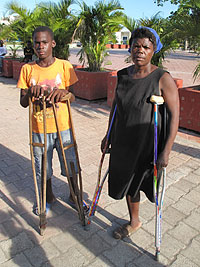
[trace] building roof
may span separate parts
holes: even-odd
[[[119,31],[122,32],[131,32],[125,27],[124,27]]]

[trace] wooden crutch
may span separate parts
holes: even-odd
[[[47,173],[46,169],[47,163],[47,145],[46,124],[46,104],[45,97],[44,95],[42,99],[43,109],[43,123],[44,139],[44,143],[33,143],[32,136],[32,122],[33,106],[32,99],[33,98],[29,97],[29,127],[30,145],[30,149],[31,159],[33,174],[34,183],[36,198],[37,207],[40,220],[39,226],[40,230],[40,234],[43,235],[46,228],[47,221],[46,220],[46,185]],[[40,195],[39,192],[38,184],[37,180],[35,166],[34,160],[33,147],[40,147],[44,149],[44,152],[42,158],[42,169],[41,174],[42,172]]]
[[[40,143],[33,143],[32,138],[32,118],[33,106],[31,96],[29,99],[29,125],[30,145],[30,149],[32,166],[34,183],[38,212],[40,219],[40,234],[43,235],[46,228],[47,221],[46,220],[46,178],[47,174],[46,173],[47,152],[46,117],[46,108],[45,95],[43,98],[43,116],[44,138],[44,144]],[[81,171],[76,141],[74,131],[72,120],[70,105],[70,92],[67,96],[62,99],[62,102],[66,102],[69,114],[70,123],[72,131],[73,144],[69,145],[64,148],[63,145],[58,123],[57,118],[55,104],[53,104],[53,109],[55,120],[58,136],[63,158],[66,174],[68,181],[72,197],[76,205],[78,211],[79,217],[83,225],[85,225],[85,215],[83,205],[83,196],[82,182]],[[38,184],[37,180],[34,160],[33,147],[36,146],[44,148],[43,160],[42,165],[43,166],[42,171],[41,188],[43,192],[39,194]],[[78,168],[79,185],[80,189],[79,191],[78,184],[77,176],[75,172],[75,167],[72,161],[70,164],[72,170],[73,186],[71,179],[70,179],[64,150],[68,149],[74,146],[75,150]]]
[[[55,104],[53,104],[53,109],[54,115],[57,131],[58,136],[61,149],[65,168],[66,174],[72,197],[76,205],[79,216],[79,218],[83,226],[85,226],[86,222],[85,221],[85,215],[83,205],[83,191],[82,180],[81,171],[78,153],[77,145],[74,130],[72,119],[70,104],[70,92],[67,96],[62,99],[62,102],[66,101],[66,103],[68,111],[70,124],[72,133],[73,143],[64,147],[63,145],[59,127],[57,119],[57,114]],[[70,178],[67,163],[65,154],[65,150],[70,148],[73,147],[75,148],[76,159],[78,167],[78,178],[75,171],[75,167],[73,162],[70,162],[70,166],[72,171],[72,176],[73,182]],[[78,186],[79,183],[79,188]]]

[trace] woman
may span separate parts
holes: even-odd
[[[168,165],[169,155],[178,129],[179,115],[179,104],[178,91],[174,81],[169,73],[151,64],[151,60],[154,54],[158,52],[162,47],[159,37],[154,29],[143,27],[135,30],[132,34],[129,42],[130,46],[131,57],[134,64],[118,72],[118,80],[115,97],[110,115],[110,122],[115,105],[117,105],[115,120],[112,129],[110,141],[111,145],[111,149],[109,167],[109,176],[108,180],[109,190],[109,196],[115,199],[121,199],[126,195],[127,204],[130,217],[129,223],[125,224],[114,230],[113,235],[115,239],[121,239],[131,234],[141,227],[139,215],[140,191],[143,191],[151,202],[154,202],[153,189],[153,169],[154,147],[154,132],[153,105],[150,101],[151,95],[159,95],[163,96],[167,108],[168,120],[168,128],[166,137],[163,139],[163,107],[159,108],[158,117],[158,153],[157,168],[160,170]],[[105,143],[106,135],[102,142],[102,149]]]

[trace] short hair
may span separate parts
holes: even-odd
[[[33,39],[34,37],[34,35],[39,32],[48,32],[50,35],[52,40],[54,40],[54,34],[52,30],[47,26],[39,26],[33,31],[32,36]]]
[[[155,35],[147,28],[143,27],[135,29],[132,33],[131,36],[131,37],[129,41],[130,48],[133,42],[133,39],[143,38],[147,38],[151,41],[153,45],[154,50],[155,52],[157,48],[156,39]]]
[[[0,40],[0,45],[2,48],[4,43],[3,40]]]

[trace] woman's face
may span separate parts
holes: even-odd
[[[140,38],[136,39],[133,39],[132,45],[131,48],[131,57],[133,62],[138,66],[144,66],[149,64],[150,63],[154,53],[154,49],[153,44],[148,38]]]

